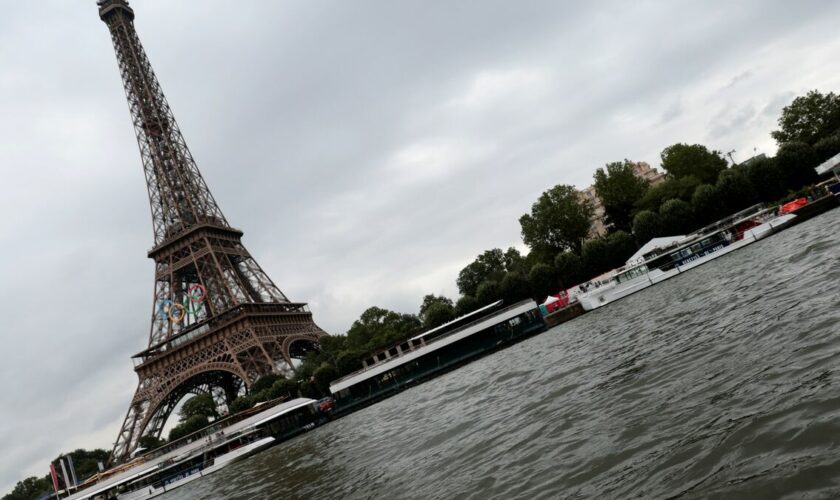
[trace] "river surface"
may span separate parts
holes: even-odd
[[[840,498],[840,238],[837,209],[833,211],[567,323],[299,437],[166,495],[163,499],[188,498],[700,498]]]

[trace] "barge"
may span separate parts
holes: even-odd
[[[459,366],[466,362],[546,330],[538,305],[532,300],[527,300],[505,307],[499,301],[430,331],[421,334],[391,347],[364,361],[362,369],[332,382],[329,388],[335,399],[335,415],[341,415],[371,404]]]

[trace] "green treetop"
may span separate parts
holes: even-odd
[[[614,162],[606,164],[606,169],[602,168],[597,169],[594,175],[594,187],[603,204],[607,221],[619,230],[630,231],[632,224],[632,216],[635,204],[643,197],[648,189],[648,183],[634,173],[632,161],[626,160],[622,162]]]
[[[533,249],[549,249],[552,256],[561,251],[569,249],[579,253],[583,241],[589,233],[593,208],[588,202],[580,198],[577,191],[573,186],[565,185],[557,185],[543,193],[532,206],[531,213],[522,215],[519,220],[524,243]]]

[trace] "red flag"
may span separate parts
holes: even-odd
[[[50,475],[53,482],[54,489],[57,495],[59,488],[57,474],[55,467],[55,466],[52,462],[50,465]]]

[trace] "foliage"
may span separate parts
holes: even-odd
[[[727,162],[718,151],[709,151],[706,146],[698,144],[689,145],[680,143],[666,147],[661,154],[661,165],[673,178],[681,178],[691,176],[696,178],[702,183],[715,183],[718,176],[727,166]]]
[[[679,199],[673,199],[665,202],[660,209],[661,227],[664,234],[673,235],[689,233],[693,229],[694,217],[692,206],[688,203]]]
[[[818,177],[814,169],[819,163],[814,149],[806,143],[802,142],[790,142],[781,145],[776,156],[776,162],[784,182],[787,189],[795,191],[806,185],[817,181]]]
[[[157,448],[166,444],[166,440],[150,435],[145,435],[140,438],[139,442],[139,446],[147,450],[152,450]]]
[[[638,244],[643,245],[652,239],[663,234],[663,224],[661,218],[658,213],[652,211],[644,210],[637,213],[634,218],[633,225],[633,234]]]
[[[716,191],[726,214],[734,213],[753,205],[758,201],[755,190],[749,180],[744,168],[735,167],[722,173],[718,179],[716,186]]]
[[[205,420],[218,417],[215,403],[212,397],[208,394],[200,394],[192,397],[184,402],[179,412],[180,422],[183,423],[195,416],[202,416]]]
[[[476,293],[476,298],[480,306],[486,306],[500,299],[501,295],[499,285],[496,281],[489,280],[482,283],[479,286]]]
[[[313,375],[315,387],[318,390],[319,394],[325,394],[329,393],[329,383],[337,378],[338,378],[338,373],[334,366],[327,362],[323,362],[314,372]]]
[[[447,300],[447,302],[435,302],[431,304],[425,312],[423,326],[430,329],[444,324],[455,319],[456,315],[455,307],[452,304],[451,300]]]
[[[724,213],[724,209],[717,191],[714,185],[702,184],[695,191],[691,201],[694,211],[695,221],[700,225],[705,225],[711,223],[720,219]]]
[[[229,405],[229,414],[232,415],[251,408],[255,405],[257,401],[251,396],[239,396],[232,401]],[[170,440],[172,440],[172,434],[170,431]]]
[[[453,301],[445,296],[436,296],[433,294],[427,294],[424,298],[419,310],[419,317],[426,327],[428,327],[427,312],[432,305],[441,304],[444,306],[448,306],[454,311]]]
[[[461,294],[475,296],[479,285],[485,281],[500,281],[506,272],[518,270],[524,263],[524,259],[515,248],[511,248],[504,252],[498,248],[488,250],[479,255],[475,260],[460,271],[456,283]]]
[[[813,147],[817,158],[817,162],[821,163],[840,153],[840,132],[822,138],[814,143]]]
[[[38,478],[33,476],[18,482],[12,491],[2,497],[2,500],[33,500],[40,497],[46,493],[51,493],[53,489],[49,476]]]
[[[556,276],[560,283],[562,288],[567,289],[583,281],[583,265],[579,256],[571,252],[566,251],[557,254],[555,258],[554,264]]]
[[[193,415],[171,429],[169,434],[168,439],[171,442],[198,431],[207,426],[209,422],[206,416],[202,415]],[[237,398],[234,403],[238,400],[242,398]]]
[[[260,377],[251,385],[250,390],[251,393],[258,393],[266,390],[270,388],[278,381],[284,378],[281,374],[270,373]]]
[[[292,398],[296,396],[297,390],[297,384],[293,381],[283,378],[282,378],[274,382],[268,391],[269,399],[276,399],[285,396]]]
[[[746,176],[749,182],[753,187],[756,196],[759,201],[766,202],[772,202],[777,200],[785,194],[785,185],[783,177],[774,158],[765,158],[750,163],[746,168]]]
[[[770,133],[779,145],[791,142],[801,142],[806,144],[813,145],[819,140],[836,132],[840,127],[840,97],[831,92],[824,94],[812,89],[806,95],[795,98],[792,103],[784,107],[778,122],[780,129]]]
[[[539,263],[533,266],[529,273],[529,280],[531,284],[533,296],[542,301],[546,297],[559,291],[559,287],[554,269],[548,264]]]
[[[455,306],[457,316],[461,316],[469,313],[479,308],[480,305],[475,297],[469,295],[465,295],[460,298],[457,302]]]
[[[701,183],[696,177],[690,176],[678,178],[670,178],[660,184],[649,189],[645,195],[637,202],[636,207],[638,211],[645,210],[654,212],[658,212],[663,203],[671,199],[681,199],[684,201],[690,201],[695,190]]]
[[[506,304],[512,304],[531,297],[531,288],[529,280],[525,276],[518,272],[510,272],[502,280],[499,286],[500,295]]]
[[[632,214],[635,205],[644,195],[648,189],[648,185],[646,181],[636,175],[633,169],[633,163],[627,160],[623,162],[614,162],[606,164],[606,170],[602,168],[597,169],[594,175],[594,187],[603,204],[607,221],[613,225],[615,229],[629,231],[632,225]]]
[[[520,217],[521,232],[524,243],[533,249],[542,248],[550,250],[552,255],[564,250],[570,249],[579,253],[583,241],[590,229],[590,219],[593,212],[592,206],[587,202],[580,199],[578,193],[574,187],[566,185],[557,185],[543,193],[532,206],[530,214],[526,214]]]
[[[584,244],[581,258],[586,278],[591,278],[615,268],[623,266],[625,262],[637,249],[632,237],[621,230],[604,237],[596,238],[589,240]]]
[[[347,348],[357,348],[363,352],[371,352],[409,337],[423,325],[416,315],[399,313],[378,307],[370,307],[353,323],[347,333]]]

